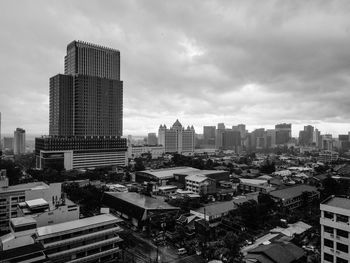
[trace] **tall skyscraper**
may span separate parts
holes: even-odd
[[[79,41],[74,41],[67,46],[67,54],[65,57],[65,75],[59,74],[50,79],[50,135],[67,136],[122,136],[123,106],[123,83],[120,79],[120,52],[117,50]]]
[[[50,79],[50,123],[49,131],[50,137],[36,138],[37,167],[42,168],[53,165],[63,166],[67,169],[90,168],[111,165],[126,165],[126,140],[121,138],[123,125],[123,83],[120,79],[120,54],[118,50],[80,41],[74,41],[67,45],[67,53],[65,57],[65,74],[58,74]]]
[[[14,132],[14,154],[17,155],[24,154],[25,152],[25,130],[21,128],[17,128]]]

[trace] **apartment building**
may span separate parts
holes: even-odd
[[[320,204],[321,216],[320,220],[321,230],[321,263],[350,263],[349,245],[350,246],[350,199],[347,197],[331,196]]]
[[[186,190],[191,191],[194,193],[201,194],[201,195],[210,194],[216,193],[216,181],[202,174],[191,174],[193,175],[189,175],[185,178],[186,184]]]

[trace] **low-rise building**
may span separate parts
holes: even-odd
[[[117,224],[122,220],[110,214],[102,214],[100,215],[86,218],[37,228],[36,221],[30,218],[18,218],[11,220],[11,233],[5,236],[1,237],[1,248],[0,255],[3,262],[50,262],[59,263],[68,262],[72,263],[89,262],[115,262],[121,259],[121,250],[120,245],[122,240],[117,234],[122,230]],[[22,253],[22,259],[19,254]]]
[[[48,202],[42,198],[38,198],[40,199],[36,199],[19,203],[17,210],[17,217],[32,217],[36,222],[38,227],[44,226],[61,223],[69,221],[78,220],[80,215],[80,211],[79,206],[74,203],[66,198],[62,198],[58,200],[53,200],[50,202]]]
[[[269,192],[269,195],[279,204],[281,208],[289,210],[292,210],[298,208],[302,206],[304,202],[308,202],[309,203],[313,201],[314,199],[318,199],[320,197],[320,193],[318,191],[316,187],[308,185],[302,184],[298,185],[282,189]],[[307,194],[307,196],[302,197],[304,196],[302,195]]]
[[[11,218],[17,217],[17,208],[18,204],[27,201],[36,199],[41,198],[49,202],[52,200],[59,200],[61,197],[61,183],[55,183],[48,185],[42,182],[38,182],[22,184],[15,185],[9,186],[8,182],[8,178],[5,176],[0,176],[0,232],[9,232],[9,222]]]
[[[239,189],[244,192],[257,192],[268,193],[276,189],[276,188],[269,184],[267,180],[255,179],[250,179],[240,178],[239,181],[240,179]]]
[[[164,213],[171,213],[173,212],[177,213],[180,208],[172,206],[160,199],[161,198],[152,197],[133,192],[126,192],[122,193],[118,192],[105,192],[102,200],[105,205],[115,211],[119,215],[123,218],[130,220],[133,225],[138,227],[142,227],[143,225],[149,218],[151,216]]]
[[[186,190],[191,191],[194,193],[202,195],[215,194],[216,192],[216,184],[215,180],[207,177],[207,176],[200,174],[193,174],[191,175],[190,175],[185,178],[186,184]]]
[[[164,147],[161,145],[153,145],[151,146],[147,145],[137,146],[133,145],[129,145],[128,150],[128,158],[135,158],[143,156],[141,155],[147,153],[151,154],[152,158],[152,159],[156,159],[162,157],[165,152]]]
[[[190,213],[195,216],[199,218],[204,219],[209,222],[211,223],[216,221],[221,220],[222,217],[226,216],[232,211],[236,209],[237,209],[237,205],[234,204],[233,201],[228,201],[224,202],[220,202],[208,205],[203,207],[196,210],[191,210]]]
[[[169,168],[152,170],[148,170],[140,171],[136,172],[136,182],[142,183],[145,182],[156,182],[159,186],[164,185],[165,185],[170,181],[175,179],[175,175],[180,174],[186,174],[193,171],[199,171],[201,170],[195,168],[189,167],[172,167],[174,168]]]

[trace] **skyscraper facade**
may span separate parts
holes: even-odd
[[[24,154],[25,152],[25,130],[21,128],[17,128],[14,132],[14,154],[17,155]]]
[[[50,78],[50,118],[49,137],[36,138],[37,168],[44,168],[53,165],[67,169],[76,169],[115,165],[126,166],[126,140],[121,138],[123,126],[123,83],[120,79],[120,52],[114,49],[80,41],[74,41],[67,45],[67,53],[65,57],[65,74],[59,74]]]
[[[84,42],[74,41],[67,46],[67,54],[65,57],[65,75],[59,74],[50,79],[50,135],[67,136],[122,136],[123,106],[123,84],[120,80],[120,51]]]

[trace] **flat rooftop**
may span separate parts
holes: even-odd
[[[186,174],[192,172],[197,172],[201,170],[195,168],[189,167],[174,167],[172,168],[161,169],[153,170],[148,170],[140,171],[140,172],[148,174],[158,178],[159,179],[169,179],[174,177],[174,174]]]
[[[323,202],[322,204],[339,208],[346,209],[350,210],[350,199],[345,197],[333,197],[328,200],[325,200],[324,204]]]
[[[37,228],[37,231],[38,237],[42,237],[47,235],[63,233],[64,232],[68,232],[68,231],[87,227],[97,225],[102,225],[105,223],[111,223],[116,222],[114,223],[120,222],[120,219],[110,214],[102,214],[95,216],[86,218],[57,224],[41,227]]]
[[[21,217],[11,218],[11,223],[15,226],[21,226],[35,224],[36,226],[36,220],[29,216],[25,216],[27,217]]]
[[[33,182],[35,183],[30,183],[14,185],[6,187],[1,187],[0,189],[0,193],[3,192],[11,192],[18,191],[33,190],[48,189],[49,187],[48,185],[43,182]]]
[[[140,195],[139,193],[131,192],[122,192],[124,193],[118,192],[105,192],[105,194],[107,194],[116,198],[137,206],[143,209],[149,210],[156,209],[179,209],[179,208],[172,206],[165,202],[159,199],[152,197],[151,197],[144,195]]]

